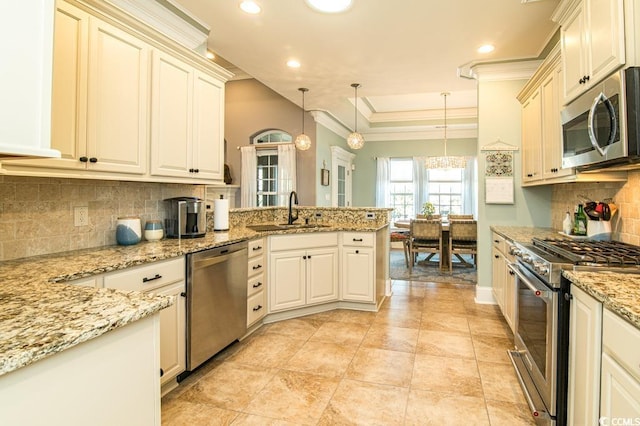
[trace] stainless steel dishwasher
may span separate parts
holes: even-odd
[[[245,334],[247,330],[247,242],[240,242],[187,255],[187,371],[192,371],[215,354]]]

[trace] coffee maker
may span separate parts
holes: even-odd
[[[204,237],[206,233],[206,216],[204,200],[196,197],[176,197],[164,200],[167,207],[167,216],[165,220],[166,237],[170,238],[193,238]]]

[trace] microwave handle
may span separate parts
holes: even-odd
[[[588,132],[591,144],[602,156],[605,156],[608,148],[614,142],[617,132],[618,124],[614,108],[612,102],[601,92],[594,100],[589,112],[588,121]],[[604,148],[599,145],[594,129],[595,112],[597,107],[600,102],[602,102],[607,107],[611,121],[612,127],[608,141]]]

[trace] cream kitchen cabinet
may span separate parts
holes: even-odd
[[[341,235],[341,294],[340,299],[344,301],[365,302],[375,302],[375,234],[368,232],[343,232]]]
[[[175,377],[186,369],[186,315],[185,280],[185,260],[183,256],[175,259],[160,261],[141,266],[126,269],[122,271],[104,274],[104,287],[125,290],[141,291],[150,293],[175,296],[175,303],[160,312],[160,350],[161,384],[166,386],[166,392],[175,385]]]
[[[541,93],[538,88],[522,103],[522,137],[523,155],[522,182],[526,183],[542,179],[542,137],[541,114]]]
[[[575,425],[597,425],[599,417],[601,348],[603,307],[601,303],[574,285],[571,289],[570,327],[568,397],[568,424]]]
[[[152,88],[151,175],[200,179],[213,183],[222,181],[224,172],[223,155],[224,82],[219,80],[168,54],[155,50],[153,54]]]
[[[564,104],[569,102],[614,71],[625,64],[625,35],[624,0],[573,0],[563,2],[554,15],[553,19],[561,24],[561,32],[562,66],[564,78]]]
[[[269,258],[268,269],[269,279],[268,292],[269,298],[268,313],[275,312],[338,300],[338,240],[337,233],[318,233],[272,236],[269,240]]]
[[[56,171],[60,169],[76,170],[75,176],[86,176],[86,172],[105,172],[141,175],[147,172],[148,129],[149,65],[150,46],[125,31],[88,14],[82,10],[60,0],[56,3],[53,69],[53,105],[51,131],[51,146],[61,152],[61,159],[6,161],[2,165],[9,171],[32,167],[54,170],[53,175],[74,177],[73,173]]]
[[[638,421],[640,417],[640,353],[637,349],[640,345],[640,330],[605,308],[603,316],[602,335],[602,345],[603,349],[601,369],[600,416],[610,419],[626,419]]]
[[[247,328],[254,324],[259,320],[265,316],[267,310],[266,305],[266,279],[265,238],[253,240],[248,242],[248,260],[247,315]]]
[[[513,260],[510,250],[512,243],[501,235],[493,231],[492,236],[492,293],[501,311],[511,330],[515,332],[517,314],[516,309],[516,288],[515,275],[508,266]]]

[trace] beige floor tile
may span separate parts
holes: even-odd
[[[426,288],[422,285],[408,284],[406,285],[394,285],[392,288],[392,292],[393,296],[407,296],[416,298],[420,298],[424,297]]]
[[[395,387],[349,380],[342,380],[320,420],[319,425],[402,425],[407,399],[409,390],[406,388]]]
[[[477,426],[490,426],[484,399],[481,397],[460,396],[447,393],[438,393],[412,389],[409,395],[405,420],[405,425],[454,425]]]
[[[381,325],[373,325],[367,333],[362,343],[362,347],[374,348],[413,353],[415,352],[417,343],[419,330],[415,329],[404,328]]]
[[[429,314],[433,312],[466,315],[466,310],[460,301],[444,299],[432,300],[434,299],[424,298],[424,301],[422,309],[423,313]]]
[[[235,426],[294,426],[299,424],[294,422],[289,422],[282,420],[274,419],[266,417],[247,414],[242,413],[233,421],[232,425]],[[196,426],[196,424],[193,424],[189,426]]]
[[[371,348],[366,348],[362,347],[358,349],[344,377],[351,379],[386,385],[405,387],[410,386],[414,359],[414,354],[402,352]]]
[[[344,309],[333,310],[333,314],[330,321],[353,323],[368,325],[372,324],[377,314],[376,312],[359,311]]]
[[[434,301],[441,300],[441,301],[445,300],[454,301],[460,303],[465,293],[465,291],[454,288],[430,288],[426,290],[424,296],[425,300]]]
[[[477,360],[490,362],[507,364],[511,365],[511,362],[507,354],[507,350],[515,348],[513,339],[502,337],[474,334],[472,337],[475,354]]]
[[[388,309],[384,310],[380,310],[377,314],[373,324],[378,325],[386,325],[404,328],[410,328],[419,329],[421,321],[422,313],[418,311],[406,311],[395,309]]]
[[[423,304],[423,298],[419,297],[400,295],[394,295],[387,298],[381,306],[380,308],[381,310],[392,309],[400,309],[406,311],[421,311]]]
[[[280,334],[297,339],[306,340],[317,331],[317,330],[324,322],[323,320],[307,319],[303,318],[291,319],[270,324],[269,328],[264,334]]]
[[[517,404],[499,401],[487,400],[486,403],[491,423],[492,426],[535,426],[534,418],[527,404]]]
[[[479,316],[484,318],[497,319],[502,318],[502,314],[498,305],[488,304],[476,304],[472,297],[470,300],[466,300],[462,303],[465,309],[468,316]]]
[[[513,367],[511,364],[504,364],[484,362],[478,362],[478,368],[480,372],[480,376],[482,381],[482,386],[486,399],[521,404],[526,403],[520,385]]]
[[[203,403],[230,410],[242,410],[261,389],[273,378],[277,371],[275,369],[246,365],[230,362],[226,362],[211,371],[180,396],[181,400],[197,403]]]
[[[309,341],[287,362],[284,368],[288,370],[303,372],[329,377],[340,378],[344,375],[357,350],[357,346],[353,345],[346,345],[334,343]]]
[[[253,399],[243,411],[252,414],[302,424],[316,424],[338,386],[339,380],[304,373],[288,371],[280,371]]]
[[[189,402],[179,398],[166,403],[163,402],[161,415],[162,421],[162,425],[171,426],[186,426],[201,425],[205,426],[224,425],[230,425],[239,414],[238,412],[219,408],[202,403]]]
[[[472,335],[487,335],[501,337],[509,339],[513,339],[513,335],[508,325],[504,319],[496,318],[497,319],[485,318],[479,318],[477,317],[469,321],[470,330]]]
[[[321,325],[309,339],[311,341],[321,341],[341,344],[360,345],[370,326],[367,324],[349,323],[332,321],[328,321]]]
[[[470,335],[466,335],[441,331],[426,330],[422,329],[419,333],[418,341],[416,351],[417,353],[445,357],[450,357],[471,359],[475,358],[474,348]]]
[[[470,334],[467,315],[436,312],[422,313],[421,329],[437,331],[442,331],[460,333],[468,336]]]
[[[454,358],[438,357],[429,355],[417,354],[416,355],[411,383],[412,389],[417,389],[437,392],[452,393],[460,395],[482,397],[483,393],[480,377],[475,361],[459,358]]]
[[[305,341],[292,338],[282,334],[270,333],[266,333],[248,340],[236,353],[229,357],[229,360],[234,362],[251,365],[267,367],[283,367],[293,355],[304,345]]]

